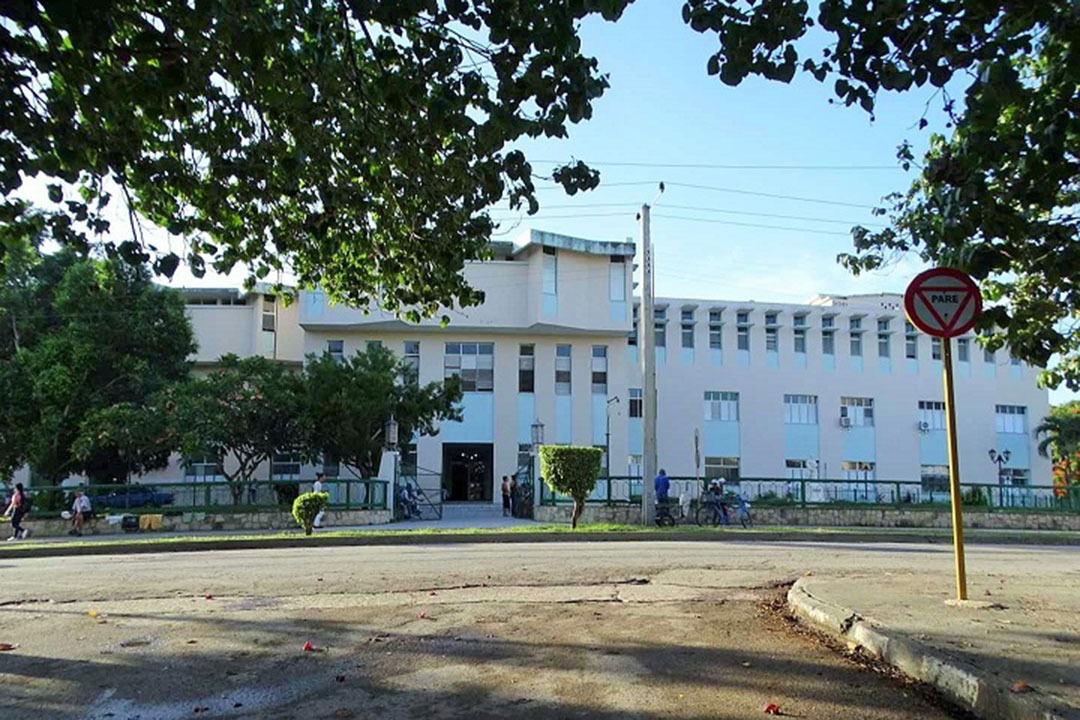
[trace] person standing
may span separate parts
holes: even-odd
[[[654,481],[654,487],[656,500],[657,504],[667,504],[670,492],[670,479],[667,477],[665,469],[661,468]]]
[[[323,472],[317,472],[315,480],[313,484],[313,492],[320,493],[324,493],[326,492],[324,480],[325,476]],[[314,521],[313,526],[315,528],[322,528],[325,514],[325,508],[319,512]]]
[[[510,480],[508,476],[504,475],[502,478],[501,491],[502,495],[503,513],[504,517],[509,516],[511,507],[511,491]]]
[[[510,475],[509,482],[510,480],[510,516],[516,516],[518,501],[517,495],[518,489],[517,474],[515,473]]]
[[[8,539],[8,541],[29,537],[29,530],[22,528],[21,521],[29,510],[30,504],[22,483],[17,483],[11,500],[3,515],[7,516],[10,515],[13,534]]]
[[[83,491],[77,489],[75,492],[75,498],[72,507],[72,528],[69,534],[81,536],[84,523],[89,517],[92,511],[90,499],[85,495]]]

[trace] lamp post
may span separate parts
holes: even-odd
[[[612,404],[620,404],[620,399],[617,395],[607,399],[605,411],[606,418],[605,441],[605,477],[610,478],[610,408]]]
[[[534,476],[533,478],[534,482],[539,479],[538,449],[544,442],[544,424],[537,418],[531,426],[531,444],[533,459]]]
[[[999,486],[1004,484],[1003,481],[1003,468],[1010,458],[1010,451],[1006,450],[999,452],[994,449],[989,449],[988,455],[992,463],[995,463],[998,467],[998,474]]]

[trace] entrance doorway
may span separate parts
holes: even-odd
[[[453,501],[491,502],[493,497],[493,444],[482,444],[443,443],[442,482],[444,501]]]

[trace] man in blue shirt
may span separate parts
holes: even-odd
[[[670,481],[666,474],[665,470],[661,468],[654,481],[655,494],[657,503],[667,503],[670,490]]]

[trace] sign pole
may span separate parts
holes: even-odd
[[[944,395],[948,449],[949,473],[951,501],[951,515],[953,533],[957,600],[967,600],[967,589],[963,533],[962,500],[959,477],[959,464],[953,374],[952,349],[952,338],[942,337],[943,359],[943,373]]]

